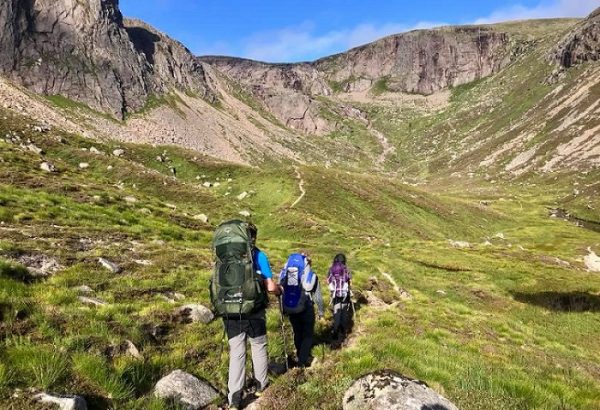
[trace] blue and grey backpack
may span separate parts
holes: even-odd
[[[314,288],[316,281],[316,276],[312,271],[306,257],[302,254],[294,253],[289,256],[285,265],[280,274],[280,283],[283,287],[283,309],[285,314],[293,314],[300,313],[305,310],[307,302],[310,298],[309,294]]]

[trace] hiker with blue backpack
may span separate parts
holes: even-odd
[[[257,231],[256,225],[233,219],[218,226],[214,234],[213,249],[215,256],[215,267],[210,283],[210,295],[215,313],[223,318],[225,332],[228,338],[229,352],[228,395],[229,409],[240,409],[245,381],[246,353],[246,344],[248,339],[251,345],[254,380],[256,384],[255,396],[260,396],[268,385],[268,368],[266,310],[268,303],[268,292],[280,296],[282,290],[272,279],[272,273],[267,256],[256,247]]]
[[[335,342],[344,337],[350,329],[351,303],[352,305],[350,287],[351,277],[351,273],[346,264],[346,258],[344,254],[340,253],[335,256],[328,272],[327,281],[331,296],[331,303],[333,306],[333,318],[332,337]]]
[[[315,322],[315,303],[317,306],[319,318],[323,318],[324,312],[323,299],[318,278],[311,268],[311,261],[306,253],[294,253],[289,256],[287,261],[280,273],[279,282],[283,290],[282,303],[283,312],[288,316],[293,330],[298,366],[302,368],[310,366],[311,356],[311,351],[313,343]]]

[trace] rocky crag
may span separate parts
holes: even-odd
[[[167,93],[172,86],[193,91],[203,96],[209,95],[201,65],[194,61],[183,46],[151,30],[145,25],[132,22],[126,28],[116,0],[81,1],[77,0],[39,0],[33,1],[7,0],[0,8],[0,55],[0,73],[40,94],[65,96],[120,118],[143,107],[150,95]]]
[[[481,26],[450,27],[393,35],[349,51],[312,62],[293,64],[272,64],[230,57],[196,57],[181,44],[140,21],[123,19],[116,0],[6,0],[0,7],[0,76],[0,97],[26,114],[90,137],[119,139],[134,142],[182,145],[225,160],[246,163],[278,158],[330,164],[341,163],[410,175],[490,173],[490,168],[516,177],[529,172],[592,167],[598,165],[598,72],[600,11],[595,11],[585,20],[545,20]],[[36,95],[60,95],[80,104],[50,104]]]

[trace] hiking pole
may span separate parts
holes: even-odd
[[[281,331],[282,335],[284,352],[284,356],[286,371],[286,373],[289,369],[287,350],[287,345],[285,331],[284,317],[283,308],[283,304],[281,295],[278,296],[280,314],[281,320]]]

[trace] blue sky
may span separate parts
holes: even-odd
[[[599,0],[391,0],[176,0],[121,0],[120,5],[124,16],[140,18],[183,43],[197,55],[215,54],[236,56],[272,62],[293,62],[311,60],[339,52],[377,39],[387,35],[410,30],[452,24],[489,23],[508,20],[553,17],[573,17],[584,16],[600,5]]]

